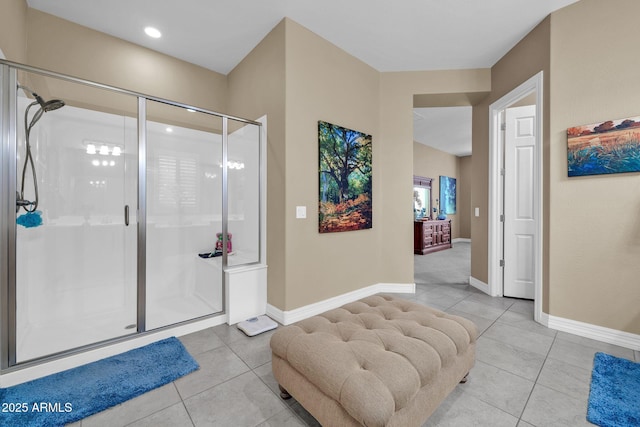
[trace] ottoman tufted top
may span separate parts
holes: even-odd
[[[376,295],[343,306],[304,320],[281,329],[272,336],[271,347],[274,354],[283,359],[325,394],[338,402],[354,419],[365,425],[384,425],[391,416],[410,402],[421,388],[429,385],[442,368],[454,363],[458,355],[464,353],[477,338],[477,329],[471,321],[436,310],[408,300]]]

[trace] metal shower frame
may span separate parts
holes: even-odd
[[[243,264],[239,267],[265,263],[263,248],[263,188],[264,171],[262,123],[209,110],[198,107],[66,75],[6,60],[0,59],[0,165],[8,167],[0,167],[0,372],[9,372],[122,341],[134,339],[146,334],[207,318],[226,314],[226,273],[229,269],[227,251],[222,252],[222,308],[221,312],[147,331],[145,323],[146,305],[146,152],[147,148],[146,129],[146,106],[148,100],[180,108],[193,110],[222,119],[222,161],[225,166],[228,161],[228,121],[232,121],[258,126],[258,170],[259,184],[258,261]],[[17,167],[16,163],[17,145],[17,74],[18,70],[136,97],[138,101],[138,184],[137,195],[138,211],[137,220],[137,333],[84,346],[30,361],[16,363],[16,209]],[[228,222],[228,168],[224,167],[222,171],[222,230],[223,248],[227,248]]]

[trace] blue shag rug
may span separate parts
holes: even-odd
[[[640,426],[640,363],[635,363],[629,360],[602,353],[595,353],[587,415],[587,421],[602,427],[635,427]]]
[[[171,337],[127,352],[8,388],[0,389],[0,426],[20,427],[25,426],[60,426],[77,421],[173,381],[199,368],[199,366],[176,337]]]

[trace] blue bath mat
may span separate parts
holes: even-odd
[[[76,421],[111,407],[175,380],[199,368],[199,366],[176,337],[172,337],[127,352],[11,387],[0,390],[0,426],[27,426],[31,427],[60,426]]]
[[[631,361],[603,353],[595,353],[587,415],[587,421],[602,427],[635,427],[640,426],[640,363],[635,363]]]

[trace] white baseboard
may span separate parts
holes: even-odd
[[[471,243],[471,239],[469,238],[454,238],[453,240],[452,238],[452,243],[456,243],[461,242]]]
[[[490,295],[490,289],[488,284],[481,281],[471,276],[469,278],[469,284],[475,288],[489,295]]]
[[[548,328],[615,345],[640,351],[640,335],[630,333],[600,326],[555,316],[541,312],[539,323]],[[489,285],[477,279],[470,277],[469,281],[470,285],[480,290],[489,294]]]
[[[282,324],[287,325],[344,305],[345,304],[379,293],[415,293],[415,283],[401,284],[383,283],[379,283],[334,297],[288,311],[284,311],[267,303],[267,315]]]
[[[595,325],[542,313],[541,322],[550,328],[560,331],[569,333],[591,339],[635,350],[640,352],[640,335],[630,333]]]

